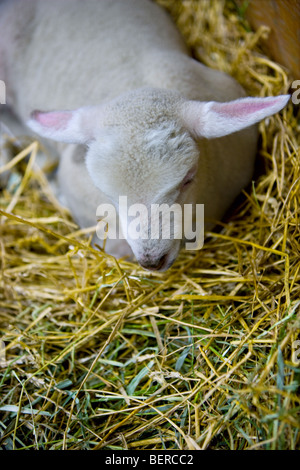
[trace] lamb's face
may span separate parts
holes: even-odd
[[[111,127],[101,130],[101,134],[89,146],[86,159],[87,167],[94,184],[109,197],[118,212],[122,234],[115,235],[125,237],[139,263],[146,269],[163,271],[169,268],[176,258],[185,235],[184,220],[187,228],[187,217],[192,217],[184,212],[184,203],[193,203],[193,188],[196,182],[198,159],[198,149],[196,143],[177,121],[166,121],[161,123],[155,123],[151,128],[143,129],[129,126],[125,128]],[[108,226],[108,238],[110,234]]]

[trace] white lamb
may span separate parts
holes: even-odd
[[[239,193],[251,180],[256,152],[257,136],[256,122],[281,110],[289,100],[289,95],[266,98],[244,98],[243,88],[232,78],[221,72],[207,68],[191,58],[181,37],[166,12],[149,0],[0,0],[0,79],[6,83],[7,103],[24,123],[41,136],[67,144],[60,148],[61,158],[58,173],[60,189],[75,219],[82,227],[95,225],[97,206],[112,203],[118,211],[120,198],[126,196],[128,206],[139,204],[149,210],[148,215],[139,218],[140,233],[149,234],[150,209],[154,205],[193,204],[193,218],[196,214],[196,204],[204,204],[206,229],[219,220]],[[164,271],[172,265],[184,240],[176,239],[174,234],[168,238],[163,237],[160,230],[158,237],[133,237],[124,230],[133,217],[121,211],[120,223],[127,240],[109,239],[106,246],[109,253],[119,256],[134,254],[138,262],[146,269]]]

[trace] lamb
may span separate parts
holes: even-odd
[[[105,245],[108,252],[116,256],[134,256],[143,268],[154,271],[165,271],[172,265],[186,239],[175,237],[175,223],[169,238],[163,237],[160,226],[155,237],[149,236],[150,208],[162,205],[191,208],[190,223],[196,218],[198,205],[204,205],[205,229],[210,229],[220,219],[236,197],[252,179],[257,142],[257,122],[281,110],[288,103],[289,95],[264,98],[245,97],[244,90],[233,78],[222,72],[210,69],[191,58],[182,38],[166,12],[150,0],[0,0],[0,78],[5,82],[7,90],[7,103],[22,122],[40,136],[56,143],[61,154],[57,177],[61,193],[78,224],[83,227],[96,225],[98,208],[112,205],[118,213],[119,237],[108,237]],[[129,207],[140,205],[149,211],[139,218],[139,228],[144,237],[135,237],[125,231],[133,216],[121,210],[120,200],[125,197]]]

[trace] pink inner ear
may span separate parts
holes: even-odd
[[[44,127],[51,128],[58,130],[63,130],[67,128],[68,123],[72,116],[72,113],[67,111],[52,112],[48,112],[44,113],[44,112],[35,111],[32,115],[33,120],[34,119],[40,124]]]
[[[279,102],[275,99],[268,101],[255,100],[248,102],[243,101],[239,102],[233,103],[218,104],[213,106],[212,109],[216,112],[225,116],[235,118],[233,117],[241,118],[252,114],[267,108],[269,108],[277,104]]]

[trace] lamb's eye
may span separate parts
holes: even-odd
[[[196,166],[189,170],[188,172],[183,180],[181,184],[181,188],[184,189],[190,185],[193,181],[197,171],[197,167]]]
[[[193,179],[194,178],[189,178],[191,179],[185,180],[182,182],[182,188],[184,188],[188,186],[192,183]]]

